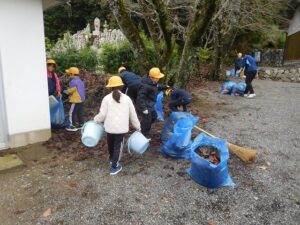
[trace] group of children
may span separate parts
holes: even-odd
[[[156,101],[157,95],[159,91],[165,91],[166,95],[171,97],[170,108],[174,111],[178,111],[178,107],[182,106],[184,111],[188,110],[186,106],[191,102],[191,97],[184,89],[175,89],[171,88],[167,85],[159,84],[160,79],[164,77],[159,68],[154,67],[145,75],[142,78],[134,73],[126,70],[125,66],[118,69],[119,76],[112,76],[108,81],[107,88],[111,89],[111,93],[103,98],[99,112],[94,118],[95,122],[104,124],[104,128],[107,134],[107,140],[109,155],[109,161],[111,165],[110,174],[113,175],[118,173],[123,169],[119,163],[122,153],[124,142],[124,135],[129,132],[129,122],[138,131],[142,132],[145,137],[149,136],[152,124],[156,121],[157,116],[154,107]],[[63,93],[69,95],[69,101],[71,104],[69,113],[70,125],[66,129],[69,131],[76,131],[81,128],[84,122],[83,114],[84,110],[85,90],[84,82],[79,78],[79,69],[75,67],[71,67],[65,71],[70,77],[69,88],[63,90]],[[61,89],[57,74],[53,72],[56,67],[55,61],[51,59],[47,61],[49,95],[57,94],[61,97]],[[139,122],[138,115],[141,120]]]

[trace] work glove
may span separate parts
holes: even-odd
[[[149,112],[147,109],[143,111],[143,114],[147,115]]]

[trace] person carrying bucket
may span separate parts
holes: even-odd
[[[98,123],[104,123],[104,128],[107,134],[107,140],[109,155],[109,160],[111,164],[110,174],[114,175],[118,173],[122,170],[122,166],[119,163],[120,158],[121,158],[125,134],[129,132],[129,121],[138,132],[141,126],[139,121],[133,104],[130,98],[126,95],[121,92],[122,87],[123,88],[124,84],[122,80],[119,76],[112,76],[109,80],[108,85],[105,87],[111,88],[112,92],[104,97],[102,101],[99,113],[94,117],[94,121]]]
[[[69,115],[70,125],[65,129],[68,131],[76,131],[82,127],[84,123],[84,112],[85,90],[85,86],[83,82],[79,77],[79,69],[76,67],[70,67],[70,68],[66,70],[66,72],[70,77],[72,79],[69,84],[69,88],[67,90],[63,90],[65,94],[69,95],[69,101],[71,104]]]
[[[124,67],[120,67],[118,70],[119,75],[121,78],[124,84],[124,86],[122,92],[126,94],[130,97],[134,104],[136,103],[137,96],[138,90],[141,84],[141,77],[134,73],[129,71]]]
[[[141,131],[144,136],[148,137],[151,129],[152,124],[156,121],[157,117],[157,115],[154,109],[154,105],[155,105],[158,92],[162,90],[166,90],[170,86],[158,84],[159,80],[164,77],[164,73],[161,73],[160,69],[156,67],[151,68],[148,75],[147,73],[142,79],[142,83],[140,87],[138,92],[137,103],[137,109],[139,114],[142,119],[141,124]]]
[[[56,62],[52,59],[48,59],[47,62],[47,69],[48,87],[48,94],[49,96],[57,94],[59,96],[61,96],[61,88],[59,78],[57,74],[53,71],[57,68],[57,66]]]
[[[175,88],[171,88],[167,90],[166,90],[165,94],[171,97],[171,102],[170,100],[169,107],[170,107],[172,111],[178,111],[178,107],[180,107],[182,106],[184,112],[188,111],[187,110],[187,105],[191,102],[192,98],[191,96],[186,90],[182,89]]]

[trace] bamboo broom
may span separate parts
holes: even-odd
[[[242,160],[245,162],[250,162],[254,160],[256,158],[257,152],[256,150],[250,149],[245,147],[241,147],[228,142],[228,145],[227,145],[231,153],[235,154],[237,156]],[[196,129],[214,138],[216,138],[215,136],[209,133],[201,128],[197,126],[195,126]]]

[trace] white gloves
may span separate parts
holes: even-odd
[[[147,115],[149,112],[147,109],[143,111],[143,114]]]

